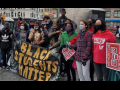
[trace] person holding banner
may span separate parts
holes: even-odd
[[[38,22],[35,22],[34,25],[34,29],[33,29],[30,31],[28,39],[32,42],[30,43],[38,46],[40,46],[44,43],[44,39],[45,39],[43,31],[41,30]]]
[[[77,68],[78,73],[80,81],[91,81],[90,76],[90,61],[92,57],[92,52],[91,54],[92,50],[92,34],[93,36],[92,31],[91,33],[88,29],[88,22],[84,20],[82,20],[81,19],[79,28],[80,30],[77,36],[76,44],[70,44],[69,47],[74,49],[77,48],[77,50],[75,56],[75,57]]]
[[[99,81],[103,81],[103,77],[104,77],[104,80],[107,81],[108,81],[108,78],[109,70],[106,66],[106,43],[114,43],[116,38],[113,33],[106,29],[105,21],[101,19],[97,19],[95,23],[93,35],[92,39],[93,43],[93,58],[94,66],[98,82]]]
[[[66,31],[63,32],[62,35],[60,46],[67,45],[67,41],[68,42],[73,39],[74,36],[77,36],[77,31],[76,33],[73,27],[73,25],[74,24],[70,23],[66,25]],[[71,81],[71,79],[70,70],[71,70],[73,78],[73,81],[76,81],[76,75],[75,70],[72,66],[73,60],[73,58],[68,59],[70,60],[65,61],[65,65],[67,73],[67,81]]]

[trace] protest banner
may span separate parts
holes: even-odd
[[[116,43],[107,43],[106,46],[106,67],[114,70],[120,71],[120,44]]]
[[[24,42],[20,40],[16,40],[14,43],[13,52],[13,60],[11,60],[11,64],[10,65],[11,69],[16,69],[18,71],[19,75],[23,77],[31,80],[40,81],[57,81],[59,77],[60,69],[60,54],[55,52],[58,50],[54,49],[50,51],[48,50],[50,49],[48,49],[34,45],[30,44],[31,43]]]

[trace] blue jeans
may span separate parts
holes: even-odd
[[[1,49],[1,53],[3,62],[3,64],[1,65],[6,67],[7,65],[8,59],[9,61],[10,55],[10,50],[12,49]],[[6,57],[7,54],[7,58]],[[6,60],[7,59],[7,63]]]

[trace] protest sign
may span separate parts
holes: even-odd
[[[74,49],[64,48],[63,47],[62,52],[64,56],[66,61],[72,57],[75,53],[75,50]]]
[[[106,46],[106,67],[114,70],[120,71],[120,44],[114,43],[107,43]]]
[[[49,49],[48,49],[34,45],[30,44],[31,43],[24,42],[20,40],[16,40],[14,43],[13,52],[13,60],[11,61],[12,63],[10,64],[12,69],[17,69],[17,70],[19,74],[19,75],[23,77],[31,80],[42,81],[57,81],[59,76],[60,70],[60,57],[59,53],[56,53],[56,49],[49,51]]]

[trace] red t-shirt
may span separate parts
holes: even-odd
[[[106,44],[107,42],[114,43],[116,38],[113,33],[108,30],[104,30],[106,31],[101,33],[97,32],[95,34],[94,33],[92,38],[93,44],[93,60],[95,63],[106,64]]]

